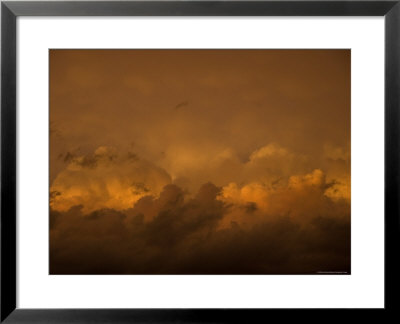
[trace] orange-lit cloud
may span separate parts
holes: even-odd
[[[320,201],[317,205],[328,204],[314,211],[315,203],[302,209],[312,211],[306,223],[299,223],[289,214],[276,217],[250,205],[230,205],[219,199],[220,188],[210,183],[203,185],[195,196],[187,197],[182,189],[175,185],[167,185],[158,197],[144,196],[131,209],[120,212],[113,209],[102,209],[86,214],[82,210],[82,206],[75,206],[65,212],[52,211],[50,222],[51,227],[50,272],[54,274],[213,274],[248,273],[315,273],[319,271],[337,271],[350,272],[350,226],[349,211],[345,206],[322,216],[320,212],[325,211],[330,207],[327,201]],[[258,217],[258,222],[251,224],[244,224],[231,216],[236,212],[239,217],[239,211],[251,221],[251,217]],[[300,207],[299,203],[292,200],[292,207]],[[229,221],[229,226],[220,226],[224,221]]]
[[[319,271],[350,271],[350,205],[351,201],[350,94],[350,50],[50,50],[50,273],[315,273]]]
[[[145,195],[158,195],[166,184],[171,183],[171,178],[164,170],[138,158],[137,156],[129,152],[123,155],[112,148],[103,146],[96,149],[93,155],[79,156],[74,156],[70,155],[70,160],[64,170],[58,174],[51,187],[51,192],[56,193],[50,203],[50,205],[54,210],[61,211],[68,211],[71,207],[82,204],[84,213],[91,212],[98,209],[109,208],[120,210],[131,208],[135,202]]]

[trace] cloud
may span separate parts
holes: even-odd
[[[141,158],[133,152],[122,153],[114,147],[100,146],[91,154],[82,155],[66,153],[64,159],[66,166],[58,175],[51,187],[51,207],[58,211],[66,211],[73,206],[82,204],[84,213],[105,208],[110,208],[121,211],[130,209],[138,202],[144,206],[147,201],[159,199],[165,185],[174,184],[182,190],[184,196],[193,198],[205,179],[215,184],[222,189],[217,199],[238,208],[230,208],[230,217],[225,217],[225,226],[229,226],[229,218],[235,221],[252,224],[259,218],[267,218],[290,214],[298,222],[315,215],[316,210],[322,213],[331,213],[330,206],[335,199],[337,206],[350,205],[350,184],[346,166],[327,173],[319,169],[312,169],[307,173],[302,172],[310,162],[307,156],[296,154],[277,144],[273,143],[261,147],[250,153],[247,158],[241,160],[233,149],[222,150],[212,158],[202,157],[189,150],[186,154],[176,154],[176,165],[186,172],[171,175],[165,170]],[[158,211],[146,212],[146,220],[152,219]],[[336,161],[327,160],[327,163],[345,163],[341,160]],[[246,210],[252,212],[254,216],[249,220]],[[194,169],[189,166],[198,165]]]
[[[350,271],[350,217],[343,208],[341,215],[325,213],[329,206],[313,211],[307,221],[299,222],[290,213],[274,215],[268,213],[256,204],[245,200],[239,204],[234,204],[221,199],[222,189],[211,183],[205,183],[194,196],[190,196],[181,188],[172,184],[166,185],[158,197],[148,195],[139,199],[132,208],[122,211],[111,209],[100,209],[86,214],[82,206],[75,206],[66,211],[51,211],[50,226],[50,273],[55,274],[67,273],[84,274],[96,273],[121,274],[185,274],[196,273],[200,274],[267,273],[314,273],[318,271]],[[306,176],[299,180],[302,185],[289,185],[287,190],[310,190],[310,185],[320,189],[322,184],[317,182],[314,177]],[[240,210],[248,219],[255,218],[254,222],[248,224],[232,219],[232,212]],[[288,208],[303,208],[303,201],[294,200]],[[310,211],[319,204],[308,207]],[[229,226],[220,226],[228,221]]]
[[[321,215],[332,218],[346,218],[350,217],[350,205],[348,201],[342,200],[334,200],[327,194],[334,184],[327,182],[325,174],[321,170],[317,169],[308,174],[292,176],[285,180],[280,181],[279,185],[263,184],[258,182],[254,182],[240,186],[238,183],[232,183],[222,188],[221,193],[217,198],[231,206],[219,228],[229,227],[231,222],[235,222],[243,226],[249,227],[261,222],[270,221],[274,221],[279,218],[288,217],[294,224],[307,224],[312,219]]]
[[[339,146],[335,146],[329,143],[328,143],[324,145],[324,156],[328,159],[332,160],[336,160],[349,161],[351,152],[350,151],[350,144],[349,144],[345,147]]]
[[[50,229],[50,261],[52,273],[310,273],[326,270],[350,271],[350,229],[350,70],[351,56],[348,50],[97,50],[51,50],[50,55]]]
[[[132,207],[134,203],[144,196],[149,195],[158,195],[166,184],[170,183],[171,179],[167,172],[147,161],[140,159],[132,152],[121,154],[114,147],[108,147],[102,146],[97,148],[93,154],[79,155],[74,155],[68,159],[67,167],[57,175],[51,186],[50,191],[59,193],[51,199],[51,208],[57,211],[66,211],[76,205],[82,205],[83,211],[85,213],[104,208],[111,208],[117,210],[124,210]]]

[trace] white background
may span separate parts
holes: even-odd
[[[18,240],[18,308],[80,308],[215,307],[271,308],[282,307],[384,307],[384,281],[384,48],[384,18],[279,18],[275,17],[239,18],[234,17],[220,18],[181,17],[177,18],[38,18],[19,17],[18,22]],[[48,276],[48,48],[352,48],[352,123],[352,275],[260,276],[98,276]]]

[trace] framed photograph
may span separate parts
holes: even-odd
[[[311,312],[324,312],[339,319],[343,310],[379,320],[396,312],[399,264],[399,180],[400,3],[396,1],[1,1],[1,322],[10,323],[250,322],[289,310],[308,318]]]

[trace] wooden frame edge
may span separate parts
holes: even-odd
[[[50,323],[85,323],[89,321],[109,323],[116,321],[120,323],[137,322],[176,322],[240,322],[252,316],[265,316],[265,311],[278,312],[282,317],[282,310],[264,309],[234,309],[230,310],[218,309],[209,310],[169,309],[103,309],[99,310],[77,309],[16,309],[16,161],[16,17],[21,16],[131,16],[144,16],[148,15],[161,16],[220,16],[305,16],[385,16],[385,313],[397,311],[397,292],[400,287],[398,277],[400,266],[394,256],[399,254],[400,240],[399,170],[400,154],[400,111],[400,0],[392,1],[247,1],[176,1],[82,2],[6,1],[1,3],[1,224],[1,256],[0,321],[10,323],[27,323],[31,322]],[[383,310],[374,313],[368,312],[368,318],[382,318]],[[303,314],[309,317],[310,309],[296,310],[299,315]],[[312,310],[314,315],[323,310]],[[335,316],[332,310],[324,310]]]

